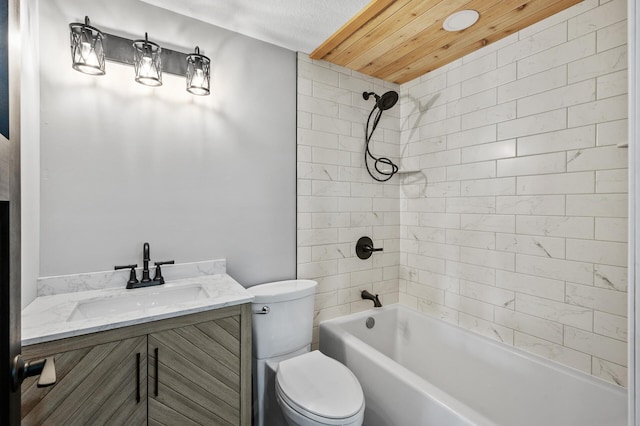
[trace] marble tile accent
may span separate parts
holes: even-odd
[[[502,288],[510,290],[515,292],[563,302],[565,299],[565,281],[546,278],[537,276],[498,270],[496,273],[496,286]]]
[[[626,342],[628,338],[628,322],[625,316],[614,315],[598,311],[596,311],[594,317],[594,332],[609,337],[621,340]]]
[[[600,217],[619,217],[626,218],[628,214],[627,209],[627,194],[600,194],[594,195],[586,194],[584,195],[567,195],[566,203],[567,215],[577,216],[576,215]]]
[[[130,270],[110,271],[38,278],[37,297],[88,291],[107,289],[125,288],[129,277]],[[162,266],[162,272],[166,282],[193,277],[222,274],[226,273],[226,259],[187,263]],[[136,268],[136,273],[140,280],[142,274],[142,268]]]
[[[626,293],[623,292],[567,282],[566,285],[566,301],[571,304],[590,308],[597,312],[602,312],[627,317],[627,300]]]
[[[566,34],[567,22],[564,21],[545,30],[521,39],[517,42],[510,45],[498,51],[498,65],[501,66],[517,61],[517,60],[531,55],[566,42]]]
[[[516,155],[516,140],[507,140],[493,143],[489,143],[469,147],[461,149],[461,160],[463,163],[467,163],[499,159],[513,157]]]
[[[496,213],[501,214],[532,215],[564,215],[565,209],[565,197],[562,195],[541,195],[537,196],[498,196],[496,199]]]
[[[561,173],[566,171],[566,155],[563,151],[559,153],[544,154],[533,156],[521,157],[513,159],[505,159],[497,161],[497,176],[511,176],[536,175],[554,173]]]
[[[573,238],[591,239],[594,235],[594,219],[589,217],[569,216],[535,216],[523,215],[516,217],[516,233],[534,235]]]
[[[463,230],[455,230],[446,230],[446,240],[447,244],[451,244],[468,247],[473,247],[491,249],[495,249],[496,245],[496,238],[494,232],[471,231]]]
[[[602,379],[613,383],[623,387],[627,387],[628,377],[627,368],[619,365],[593,356],[593,362],[591,374]]]
[[[565,64],[593,55],[596,51],[596,36],[595,32],[590,32],[580,37],[533,55],[524,58],[517,61],[518,65],[518,78],[525,77],[560,65]]]
[[[463,247],[458,247],[459,251],[459,257],[461,262],[483,266],[487,266],[493,268],[501,270],[514,271],[515,267],[515,254],[496,250],[491,250]]]
[[[604,170],[596,172],[596,193],[628,193],[628,173],[627,169],[621,169],[619,170]]]
[[[585,172],[569,173],[552,174],[528,176],[521,176],[517,177],[516,192],[519,195],[532,195],[555,194],[573,194],[594,193],[594,171]]]
[[[509,309],[513,309],[515,302],[515,294],[514,292],[498,288],[491,285],[482,284],[471,281],[461,280],[460,283],[460,294],[467,297]]]
[[[525,78],[521,78],[510,83],[502,85],[498,87],[498,102],[504,102],[516,99],[528,97],[532,95],[559,87],[565,86],[567,82],[566,71],[566,65],[555,67]]]
[[[628,284],[627,277],[627,267],[619,267],[604,265],[594,265],[594,283],[596,287],[619,290],[618,291],[626,292]]]
[[[525,235],[517,234],[504,234],[498,233],[496,236],[496,249],[502,251],[556,258],[565,258],[565,239],[561,238],[557,238]]]
[[[593,310],[583,307],[575,306],[559,302],[528,295],[520,294],[516,294],[516,311],[535,316],[541,318],[586,330],[592,330],[593,316]]]
[[[566,246],[566,259],[590,262],[600,264],[619,266],[626,266],[627,260],[627,243],[601,241],[579,240],[567,239]]]
[[[536,134],[550,132],[566,128],[566,122],[567,114],[566,109],[557,109],[557,110],[542,113],[499,123],[498,122],[497,135],[499,140]]]
[[[588,56],[582,59],[573,62],[568,65],[568,82],[571,83],[582,80],[596,77],[618,71],[623,70],[627,68],[627,52],[626,45],[611,49],[592,56]]]
[[[511,178],[486,179],[466,181],[461,182],[460,194],[464,196],[480,196],[511,195],[515,195],[516,189],[516,179],[513,177]]]
[[[615,145],[628,142],[628,120],[624,119],[610,122],[600,123],[596,124],[597,137],[596,141],[598,146]]]
[[[511,215],[501,215],[479,214],[461,214],[461,229],[466,230],[497,232],[515,232],[515,216]]]
[[[470,297],[466,297],[455,293],[447,292],[445,294],[445,306],[455,309],[456,311],[466,313],[473,316],[481,318],[485,320],[492,321],[494,316],[494,305],[489,304]]]
[[[563,328],[562,324],[522,313],[508,309],[497,307],[495,309],[495,322],[499,324],[510,328],[514,330],[519,331],[559,344],[563,344]]]
[[[628,150],[621,149],[613,145],[600,147],[583,149],[567,152],[567,171],[598,170],[621,169],[625,169],[628,161]]]
[[[514,338],[515,339],[514,346],[518,348],[547,358],[577,369],[586,373],[591,373],[591,356],[585,353],[571,349],[560,344],[556,344],[549,341],[516,331]]]
[[[535,114],[542,112],[571,106],[585,103],[596,99],[596,82],[593,78],[570,85],[564,86],[545,92],[518,100],[517,105],[518,117],[522,117]]]
[[[574,127],[597,123],[622,119],[627,118],[627,94],[615,97],[603,99],[588,103],[573,106],[568,108],[568,127]]]
[[[596,134],[596,129],[594,125],[587,125],[589,126],[578,127],[531,136],[521,137],[517,139],[517,151],[519,156],[570,150],[571,149],[586,148],[595,146]]]
[[[513,345],[514,337],[514,332],[512,329],[502,326],[490,321],[483,320],[479,318],[460,312],[458,324],[459,326],[498,341],[509,345]]]
[[[492,124],[460,132],[450,134],[446,136],[447,146],[448,149],[460,148],[465,147],[485,144],[488,142],[496,141],[496,125]]]
[[[565,329],[565,346],[575,349],[622,366],[627,366],[627,362],[626,343],[618,340],[596,334],[590,332],[567,326]]]
[[[579,262],[545,257],[524,255],[518,254],[516,257],[516,271],[522,273],[560,280],[567,281],[572,281],[589,285],[593,285],[593,264],[585,262]]]

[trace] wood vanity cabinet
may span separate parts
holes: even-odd
[[[250,305],[245,304],[81,336],[23,347],[25,359],[37,359],[54,355],[58,383],[48,388],[37,388],[37,378],[26,379],[22,387],[22,424],[75,425],[125,424],[136,425],[251,425],[251,328]]]

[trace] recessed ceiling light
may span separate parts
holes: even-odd
[[[478,21],[479,17],[479,13],[474,10],[463,10],[454,13],[447,17],[443,24],[443,28],[448,31],[454,32],[463,30],[470,27]]]

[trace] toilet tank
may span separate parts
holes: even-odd
[[[285,355],[299,350],[311,344],[313,323],[315,288],[318,282],[310,280],[288,280],[257,285],[247,289],[254,297],[252,302],[253,348],[253,356],[259,359],[270,358]]]

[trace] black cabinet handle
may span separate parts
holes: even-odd
[[[141,354],[138,352],[136,355],[136,378],[137,376],[136,385],[136,402],[139,403],[141,399],[140,392],[140,368]]]
[[[159,359],[159,353],[158,348],[154,348],[155,359],[155,363],[154,361],[155,367],[155,387],[154,394],[157,398],[158,395],[159,377],[159,371],[158,367]]]

